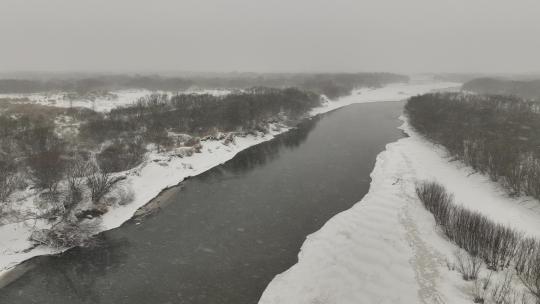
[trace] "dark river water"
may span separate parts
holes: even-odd
[[[403,105],[400,101],[353,105],[306,121],[297,128],[270,141],[250,148],[240,153],[232,160],[201,175],[185,181],[165,195],[159,211],[141,221],[131,220],[119,228],[100,234],[100,245],[93,248],[77,248],[57,256],[35,258],[26,264],[30,269],[19,278],[0,290],[0,304],[18,303],[63,304],[92,303],[130,304],[203,303],[255,304],[272,278],[297,262],[297,255],[306,236],[318,230],[332,216],[349,208],[367,193],[376,156],[387,144],[401,137],[399,116]]]

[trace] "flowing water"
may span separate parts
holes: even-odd
[[[17,279],[0,290],[0,304],[30,303],[53,304],[101,303],[121,304],[210,303],[252,304],[257,302],[265,287],[274,276],[286,270],[295,263],[301,246],[307,235],[321,228],[328,219],[356,203],[367,193],[376,157],[386,145],[403,136],[397,128],[401,123],[398,118],[402,111],[403,102],[385,102],[353,105],[305,121],[297,128],[272,140],[242,151],[231,161],[186,181],[164,193],[157,200],[160,207],[143,219],[133,219],[117,229],[103,233],[99,238],[99,246],[91,248],[75,248],[57,256],[35,258],[24,265],[25,272]]]

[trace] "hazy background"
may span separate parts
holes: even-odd
[[[392,1],[374,0],[157,0],[149,1],[123,0],[0,0],[0,72],[26,70],[139,72],[160,71],[257,71],[266,72],[329,71],[458,72],[495,72],[512,73],[540,71],[540,0],[396,0]]]

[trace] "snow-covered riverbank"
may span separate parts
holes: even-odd
[[[454,196],[456,202],[484,214],[496,222],[508,225],[533,236],[540,236],[540,202],[527,198],[511,198],[495,183],[455,161],[450,161],[444,149],[431,143],[415,132],[404,122],[402,129],[410,136],[387,145],[386,150],[379,154],[371,176],[372,180],[368,194],[352,208],[339,214],[326,223],[320,230],[307,237],[299,254],[299,262],[285,272],[275,277],[269,285],[260,300],[261,304],[341,303],[472,303],[472,283],[463,281],[458,273],[448,269],[448,263],[454,261],[454,251],[458,248],[446,240],[436,226],[432,214],[425,210],[415,194],[415,183],[422,180],[437,181],[445,186]]]
[[[138,168],[128,173],[125,183],[131,186],[134,191],[134,199],[131,203],[114,208],[103,215],[101,227],[102,231],[115,228],[131,218],[136,211],[147,203],[164,189],[177,184],[187,177],[194,176],[231,159],[239,152],[249,147],[271,139],[278,134],[288,130],[285,128],[273,130],[270,134],[244,137],[236,137],[235,142],[227,145],[221,141],[204,141],[202,151],[191,156],[182,158],[167,154],[149,154],[146,162]],[[4,274],[11,268],[21,262],[34,256],[58,253],[60,250],[40,246],[35,248],[28,239],[34,228],[29,221],[0,226],[0,275]],[[395,84],[376,89],[363,89],[356,91],[350,96],[334,101],[330,101],[313,111],[310,115],[315,115],[354,103],[401,100],[414,95],[451,87],[455,87],[459,85],[454,83],[414,83],[410,84]]]

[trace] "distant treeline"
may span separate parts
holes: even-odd
[[[531,100],[540,101],[540,80],[511,80],[492,78],[477,78],[469,81],[462,85],[462,89],[480,94],[502,95],[513,96]]]
[[[540,199],[540,125],[540,104],[523,100],[516,97],[498,96],[464,95],[456,93],[447,93],[443,94],[429,94],[413,97],[406,103],[405,110],[412,127],[429,139],[447,148],[451,155],[478,171],[489,175],[492,180],[498,181],[508,189],[514,195],[529,195]]]
[[[395,82],[406,82],[410,79],[406,76],[388,73],[370,73],[308,74],[249,74],[219,74],[219,76],[162,77],[158,76],[138,76],[116,75],[100,76],[80,78],[37,80],[38,79],[0,79],[0,93],[31,93],[59,91],[75,92],[81,94],[97,91],[109,91],[123,89],[146,89],[154,91],[182,91],[193,87],[205,89],[209,88],[228,89],[244,89],[259,86],[279,88],[294,87],[310,90],[316,93],[324,94],[331,98],[347,95],[356,87],[376,87]]]
[[[434,80],[440,81],[444,81],[455,82],[464,83],[472,80],[478,78],[484,77],[484,75],[482,74],[468,73],[442,73],[434,75]]]

